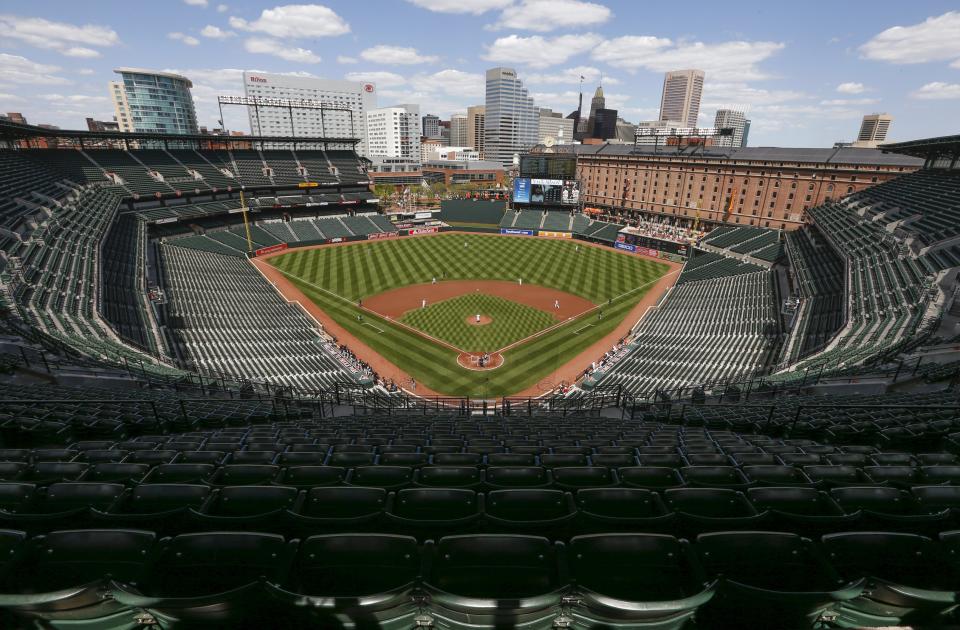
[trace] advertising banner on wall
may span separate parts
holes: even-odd
[[[534,231],[530,230],[511,228],[501,228],[500,233],[503,234],[513,235],[534,236]]]
[[[265,247],[255,250],[255,255],[259,256],[271,253],[288,249],[288,243],[280,243],[272,246]]]
[[[568,239],[573,237],[572,233],[568,232],[546,231],[541,230],[537,234],[542,237],[557,238],[563,238]]]
[[[412,228],[405,231],[409,235],[419,235],[426,234],[435,233],[439,231],[439,227],[423,227],[419,228]]]
[[[623,250],[632,252],[636,252],[636,247],[633,245],[621,242],[615,243],[615,248]]]
[[[372,233],[367,235],[367,240],[378,240],[396,237],[398,236],[398,232],[384,232],[380,233]]]

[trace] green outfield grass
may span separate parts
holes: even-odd
[[[344,246],[292,251],[269,261],[344,328],[426,386],[448,395],[482,397],[506,396],[536,384],[570,358],[613,330],[669,267],[656,261],[562,240],[469,234],[445,234],[437,236],[397,239]],[[367,313],[358,322],[357,300],[405,285],[430,282],[433,277],[451,279],[517,280],[561,290],[603,305],[603,319],[595,313],[586,314],[504,353],[504,366],[488,372],[469,371],[456,364],[457,352],[427,339],[395,323]]]
[[[473,352],[492,352],[527,337],[556,323],[555,319],[543,311],[498,297],[478,293],[463,295],[408,312],[400,320],[434,337],[452,344],[462,350]],[[477,314],[487,315],[493,321],[481,326],[472,325],[466,321]]]

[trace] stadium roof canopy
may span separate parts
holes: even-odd
[[[895,143],[882,144],[878,148],[886,152],[897,153],[927,159],[932,159],[951,156],[956,159],[960,156],[960,135],[952,135]]]
[[[282,143],[286,144],[307,145],[348,144],[354,146],[361,141],[357,138],[335,138],[308,136],[274,136],[183,134],[165,134],[138,132],[65,130],[15,123],[0,119],[0,143],[46,139],[49,146],[101,146],[105,144],[127,144],[134,141],[152,145],[196,146],[201,147],[208,146],[220,148],[230,144],[237,145],[241,143],[248,145]]]

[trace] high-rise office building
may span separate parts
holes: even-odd
[[[543,143],[547,141],[547,138],[552,138],[552,142],[568,144],[573,142],[573,138],[574,120],[570,118],[564,118],[561,112],[555,112],[549,108],[538,108],[539,121],[538,126],[538,143]]]
[[[113,71],[121,75],[121,80],[109,82],[109,89],[120,131],[177,134],[199,134],[199,129],[194,103],[191,92],[192,84],[188,78],[177,74],[135,68],[121,67]]]
[[[746,118],[744,125],[743,138],[741,147],[748,147],[748,140],[751,124],[751,120]]]
[[[471,146],[478,151],[483,160],[485,144],[485,106],[481,105],[473,106],[467,108],[467,141],[466,146]]]
[[[705,76],[704,71],[691,69],[666,72],[664,80],[659,119],[677,121],[682,122],[685,127],[696,127]]]
[[[467,118],[466,114],[459,113],[451,114],[450,123],[450,144],[453,146],[464,147],[471,146],[468,139]]]
[[[597,111],[605,108],[605,98],[603,92],[602,86],[598,86],[595,91],[595,93],[591,100],[590,112],[587,123],[587,132],[589,137],[600,137],[595,135],[594,136],[594,131]]]
[[[732,109],[718,109],[716,112],[713,126],[717,129],[729,128],[733,130],[732,135],[726,136],[718,136],[714,138],[714,146],[721,146],[739,148],[745,146],[745,133],[747,120],[746,120],[744,111]]]
[[[363,156],[367,156],[366,121],[366,112],[376,108],[376,89],[374,83],[320,79],[253,72],[244,72],[243,77],[246,96],[300,101],[312,105],[324,104],[324,109],[277,106],[248,107],[252,135],[269,136],[303,136],[360,139],[356,152]]]
[[[528,150],[537,143],[538,123],[538,116],[533,100],[514,69],[503,67],[495,67],[486,72],[485,158],[508,166],[514,163],[515,156]]]
[[[431,114],[427,114],[422,117],[422,136],[429,138],[437,138],[441,137],[439,124],[440,120],[438,116]]]
[[[879,144],[885,141],[891,124],[893,119],[892,115],[884,113],[875,113],[863,116],[859,133],[857,139],[852,143],[854,147],[869,148],[875,148]]]
[[[593,128],[591,137],[603,140],[606,140],[617,137],[617,130],[618,110],[603,108],[599,108],[594,112],[593,121]]]
[[[420,160],[420,124],[419,107],[407,105],[374,109],[366,112],[368,152],[368,157],[387,157]]]

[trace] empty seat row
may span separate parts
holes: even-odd
[[[574,493],[553,488],[512,488],[480,492],[465,488],[405,488],[390,492],[385,488],[343,485],[316,486],[308,489],[277,485],[249,485],[214,488],[203,484],[149,483],[130,488],[114,483],[64,482],[41,489],[31,484],[0,484],[0,525],[37,532],[68,526],[105,524],[180,532],[217,528],[255,528],[278,532],[354,531],[358,530],[402,532],[422,538],[473,531],[518,533],[531,532],[563,539],[579,533],[614,531],[651,531],[693,534],[726,529],[770,528],[807,534],[874,528],[932,534],[960,525],[960,486],[918,486],[908,490],[886,487],[845,487],[824,491],[813,488],[779,487],[750,488],[745,492],[721,488],[670,488],[658,492],[639,488],[581,488]]]
[[[851,625],[895,625],[903,621],[936,625],[949,621],[958,595],[960,532],[946,532],[937,540],[917,535],[883,532],[842,532],[813,540],[782,532],[721,532],[699,535],[692,543],[666,535],[635,533],[587,535],[573,538],[567,545],[528,535],[460,535],[422,542],[400,535],[352,533],[289,539],[270,533],[222,531],[165,537],[143,529],[72,529],[29,538],[19,530],[0,530],[0,609],[22,619],[78,623],[110,619],[114,625],[138,625],[147,613],[172,625],[183,623],[288,626],[342,627],[337,617],[365,620],[365,627],[528,628],[572,627],[678,628],[695,618],[698,627],[809,627],[821,619],[839,619]]]

